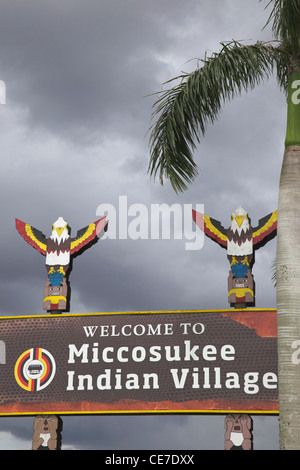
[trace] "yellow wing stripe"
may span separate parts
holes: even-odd
[[[40,248],[46,252],[47,250],[47,245],[41,242],[35,237],[33,233],[30,225],[26,224],[25,226],[25,230],[28,237],[32,240],[33,240],[35,244],[39,246]]]
[[[95,223],[93,223],[89,225],[86,231],[83,235],[83,236],[71,242],[71,250],[78,246],[79,245],[84,241],[90,237],[93,233],[96,227]]]
[[[273,224],[277,222],[278,215],[278,211],[277,210],[273,212],[271,216],[268,220],[266,224],[261,227],[260,229],[253,233],[253,238],[260,236],[262,234],[271,228]]]
[[[226,242],[227,242],[227,236],[225,235],[221,232],[211,223],[210,218],[209,216],[204,215],[204,223],[206,228],[212,233],[222,240]]]

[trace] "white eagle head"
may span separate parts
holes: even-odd
[[[238,206],[236,210],[231,214],[231,228],[233,232],[239,231],[237,232],[241,235],[242,230],[245,231],[249,229],[250,225],[249,221],[248,214],[241,206]]]
[[[66,221],[61,217],[59,217],[52,225],[52,233],[50,237],[51,239],[56,241],[59,243],[62,241],[64,241],[69,238],[68,225]]]

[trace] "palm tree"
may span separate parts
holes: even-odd
[[[184,191],[197,175],[197,166],[193,158],[193,151],[204,135],[208,124],[214,123],[224,102],[232,99],[243,91],[249,91],[275,72],[279,86],[287,97],[287,126],[279,192],[278,214],[276,283],[277,295],[278,330],[278,360],[280,428],[280,449],[300,449],[300,0],[270,0],[267,5],[271,10],[267,24],[271,24],[274,38],[271,42],[259,42],[249,45],[234,41],[227,43],[222,43],[220,52],[204,58],[197,70],[172,79],[180,82],[169,89],[160,93],[155,103],[152,118],[154,122],[150,129],[150,153],[149,172],[153,177],[158,175],[161,183],[167,178],[176,192]]]

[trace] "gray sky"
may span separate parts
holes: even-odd
[[[75,232],[101,215],[97,211],[101,204],[113,204],[118,214],[120,196],[126,197],[128,205],[141,204],[150,212],[152,204],[204,204],[205,213],[229,226],[231,212],[240,204],[247,210],[255,227],[258,220],[277,208],[278,187],[284,144],[286,111],[285,100],[274,79],[225,105],[217,123],[210,128],[195,153],[200,175],[184,194],[176,195],[167,182],[162,186],[147,175],[149,152],[147,135],[154,98],[149,95],[162,89],[162,83],[186,71],[193,70],[206,51],[219,51],[221,41],[242,40],[248,43],[273,39],[269,28],[262,30],[270,12],[263,10],[266,3],[250,0],[58,0],[2,0],[0,10],[0,79],[6,82],[6,104],[0,106],[2,170],[0,176],[2,234],[1,267],[1,316],[42,314],[42,296],[46,273],[42,256],[23,241],[15,229],[14,218],[18,218],[50,235],[52,222],[62,215]],[[185,250],[186,240],[128,239],[102,239],[81,257],[76,258],[70,278],[72,288],[71,313],[162,310],[217,309],[227,308],[227,287],[228,265],[225,251],[206,238],[203,249],[197,251]],[[64,417],[63,449],[223,449],[224,416],[186,416],[120,416]],[[253,273],[256,283],[256,307],[275,307],[275,290],[273,286],[271,266],[276,253],[276,239],[257,252]],[[33,417],[0,419],[0,449],[22,449],[31,447]],[[278,449],[278,417],[254,416],[254,448]]]

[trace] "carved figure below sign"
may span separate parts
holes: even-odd
[[[70,229],[66,221],[60,216],[52,226],[52,233],[48,239],[43,233],[28,224],[16,219],[16,227],[21,236],[34,248],[45,256],[45,261],[48,277],[44,287],[44,292],[43,309],[56,312],[67,310],[68,306],[69,296],[68,276],[72,259],[75,256],[79,254],[82,250],[87,248],[97,241],[103,235],[107,228],[106,218],[104,217],[82,229],[78,231],[75,238],[71,238],[69,233]]]
[[[60,446],[60,422],[60,418],[54,415],[38,415],[34,420],[34,425],[33,423],[34,430],[32,446],[32,450],[59,450]]]
[[[250,416],[246,414],[228,414],[225,419],[225,450],[252,450],[252,420]]]
[[[227,250],[227,257],[231,266],[228,279],[228,302],[233,306],[240,308],[248,305],[253,306],[255,303],[255,291],[252,270],[254,262],[254,252],[277,234],[277,210],[259,220],[257,227],[253,228],[248,214],[240,205],[231,215],[231,225],[227,230],[222,226],[220,222],[193,210],[193,218],[195,222],[205,234],[211,239]]]

